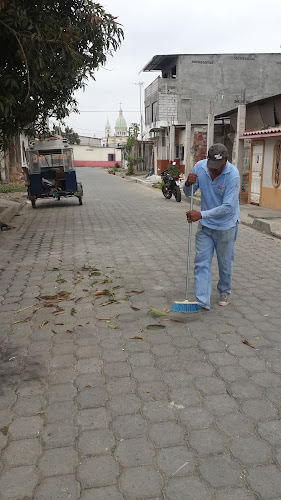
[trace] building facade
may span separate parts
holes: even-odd
[[[244,122],[242,128],[242,133],[239,129],[239,124],[238,116],[239,108],[235,108],[231,110],[215,116],[216,121],[222,120],[225,128],[227,121],[229,121],[229,134],[232,138],[233,144],[233,150],[229,149],[233,163],[237,166],[237,142],[242,143],[243,151],[243,161],[241,171],[242,183],[241,188],[244,201],[248,203],[253,203],[263,207],[274,209],[281,209],[281,174],[280,170],[281,164],[281,93],[267,98],[251,102],[245,105]],[[224,138],[228,135],[223,133]]]
[[[103,146],[95,147],[77,145],[73,145],[74,165],[77,166],[100,167],[113,167],[117,162],[121,167],[121,150],[113,147],[101,147]]]
[[[155,169],[159,168],[160,163],[177,160],[182,170],[188,172],[195,162],[205,157],[207,149],[207,138],[208,116],[213,113],[217,114],[233,108],[243,101],[248,102],[278,93],[280,88],[281,68],[281,54],[194,54],[156,55],[143,67],[144,72],[157,71],[162,73],[145,90],[145,127],[146,138],[154,140],[154,149]]]

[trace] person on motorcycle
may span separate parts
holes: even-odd
[[[202,309],[210,310],[211,282],[211,266],[214,250],[216,250],[219,270],[219,280],[217,286],[220,295],[219,306],[227,306],[230,301],[234,254],[234,245],[238,234],[240,177],[238,169],[228,161],[228,149],[222,144],[218,143],[210,147],[207,159],[197,162],[192,171],[188,176],[183,189],[186,196],[191,196],[191,186],[194,185],[194,192],[200,188],[201,192],[201,211],[191,210],[186,213],[188,223],[199,221],[196,236],[196,251],[194,273],[194,289],[196,298]]]

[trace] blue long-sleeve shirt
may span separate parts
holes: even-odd
[[[192,171],[198,175],[194,188],[194,194],[199,187],[201,191],[201,212],[202,218],[199,222],[203,225],[212,229],[224,230],[235,226],[239,218],[239,202],[240,178],[238,169],[233,165],[227,161],[226,165],[221,174],[212,181],[207,165],[207,158],[196,163]],[[191,196],[191,186],[184,185],[183,190],[186,196]]]

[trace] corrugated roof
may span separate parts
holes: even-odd
[[[277,126],[279,127],[276,127],[265,129],[260,130],[248,131],[243,134],[239,137],[241,139],[254,138],[275,137],[280,137],[281,135],[281,126]]]
[[[277,94],[277,95],[270,96],[254,101],[252,101],[248,103],[246,103],[246,108],[250,108],[257,105],[261,105],[271,101],[274,101],[280,99],[281,95],[281,94]],[[238,107],[237,107],[230,110],[220,114],[216,115],[215,114],[215,119],[223,118],[227,118],[231,117],[229,116],[238,112]]]

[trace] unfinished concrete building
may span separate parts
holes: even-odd
[[[156,71],[162,73],[145,90],[145,131],[147,139],[153,139],[154,145],[153,150],[155,173],[159,173],[166,168],[168,161],[176,161],[182,172],[188,172],[195,162],[205,157],[208,145],[207,140],[208,118],[209,116],[209,127],[213,127],[212,116],[234,108],[241,102],[247,103],[280,93],[281,69],[281,53],[261,53],[259,54],[197,54],[155,55],[143,68],[144,72]],[[232,150],[232,142],[233,138],[225,123],[223,127],[219,123],[215,128],[214,142],[221,140],[223,134],[224,143]]]

